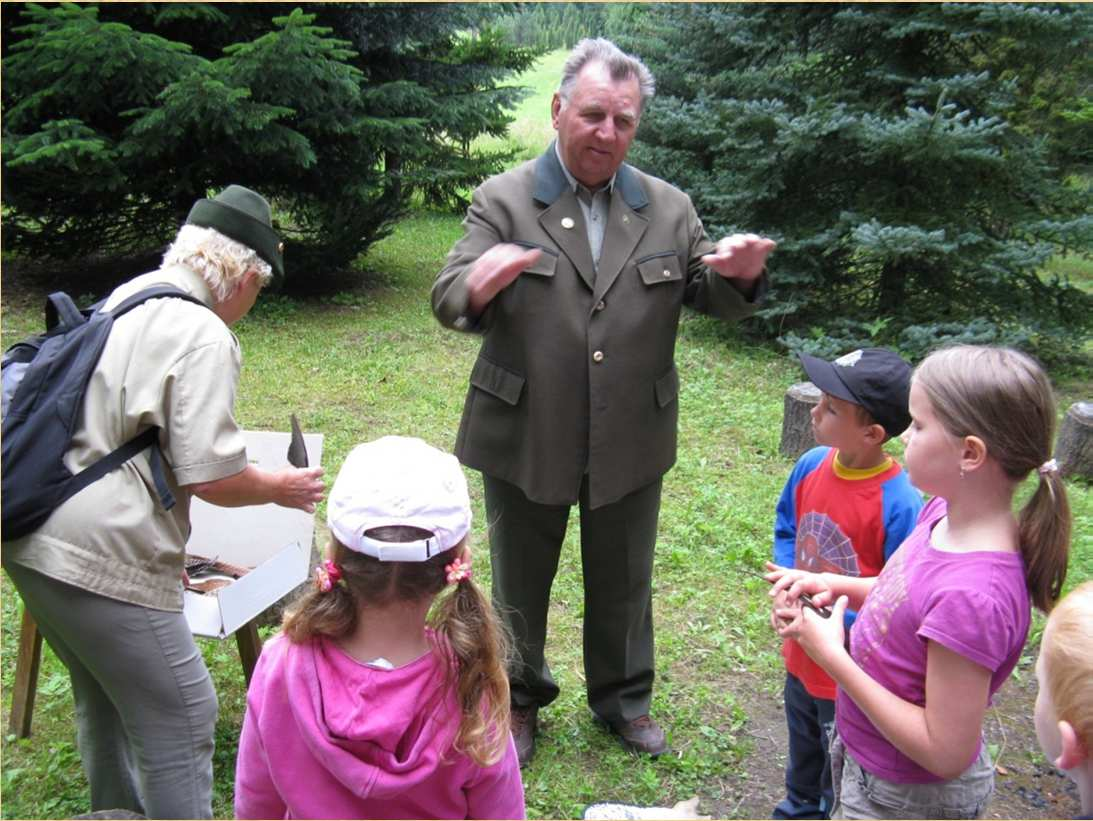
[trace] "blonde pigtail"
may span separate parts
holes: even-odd
[[[503,758],[510,735],[510,710],[509,687],[506,668],[510,642],[489,600],[469,577],[457,582],[454,590],[439,603],[433,617],[433,628],[438,638],[451,649],[456,661],[451,670],[451,684],[456,692],[461,712],[461,721],[453,746],[456,751],[465,754],[481,767],[490,766]]]
[[[356,564],[360,563],[357,557],[337,542],[332,540],[327,550],[335,556],[333,562],[338,569],[339,579],[333,579],[327,590],[321,583],[313,583],[293,603],[286,611],[282,623],[282,631],[293,643],[300,644],[318,636],[338,638],[348,635],[356,628],[358,614],[358,606],[352,583],[358,574]]]

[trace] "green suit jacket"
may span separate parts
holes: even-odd
[[[714,249],[688,197],[673,186],[624,164],[617,171],[598,269],[593,265],[582,210],[564,174],[552,144],[541,157],[488,180],[475,191],[463,225],[465,233],[452,249],[431,290],[434,315],[447,327],[483,335],[482,347],[472,372],[455,451],[463,464],[519,486],[530,500],[544,504],[575,504],[584,473],[588,473],[590,506],[606,505],[662,476],[675,463],[679,380],[673,358],[680,310],[684,304],[726,319],[743,318],[756,308],[735,287],[700,262],[700,257]],[[497,295],[480,317],[467,316],[466,278],[475,260],[490,247],[503,241],[543,250],[540,259]]]

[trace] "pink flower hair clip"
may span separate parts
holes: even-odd
[[[445,566],[447,582],[450,584],[456,584],[465,579],[470,579],[472,575],[471,565],[470,561],[463,563],[462,559],[457,557],[453,562]]]
[[[316,566],[315,571],[315,581],[317,589],[322,593],[330,592],[335,584],[343,584],[341,568],[337,564],[330,560],[324,560],[321,566]]]

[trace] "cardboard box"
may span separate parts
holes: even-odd
[[[216,591],[203,594],[188,590],[184,594],[184,614],[194,635],[225,638],[300,585],[308,576],[314,530],[314,514],[271,504],[232,508],[210,505],[194,497],[191,507],[192,530],[186,552],[253,569],[238,579]],[[277,470],[287,466],[287,453],[290,441],[290,433],[244,431],[249,462],[265,470]],[[310,466],[321,465],[323,438],[322,434],[304,434]]]

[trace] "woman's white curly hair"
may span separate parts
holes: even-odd
[[[249,247],[227,237],[214,229],[188,224],[182,226],[163,258],[164,266],[179,264],[187,266],[201,275],[218,301],[227,300],[241,282],[248,270],[256,270],[263,286],[267,285],[272,277],[272,267]]]

